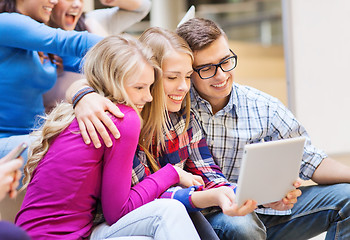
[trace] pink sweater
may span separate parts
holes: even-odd
[[[104,145],[97,150],[92,144],[86,146],[80,134],[76,119],[54,140],[45,156],[40,162],[34,172],[21,208],[15,219],[16,224],[26,230],[33,239],[80,239],[90,236],[97,198],[101,199],[104,216],[109,224],[112,224],[129,212],[155,199],[172,185],[178,182],[179,178],[175,169],[170,164],[146,178],[140,183],[131,188],[132,164],[139,137],[140,127],[140,121],[136,112],[131,108],[123,105],[119,105],[120,110],[126,115],[121,119],[111,117],[123,137],[117,140],[110,134],[114,146],[108,148]]]

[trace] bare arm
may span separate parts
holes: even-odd
[[[151,0],[101,0],[102,4],[112,6],[111,8],[99,9],[94,10],[86,13],[86,17],[85,22],[89,30],[90,31],[98,35],[105,36],[117,34],[123,32],[136,23],[141,21],[149,12],[151,8]]]
[[[313,181],[319,184],[326,184],[345,183],[350,183],[350,167],[339,162],[331,158],[325,158],[317,168],[314,173],[312,177]]]
[[[112,144],[110,137],[106,129],[109,129],[115,138],[119,138],[120,136],[119,132],[115,125],[108,115],[106,111],[110,112],[117,117],[123,117],[123,113],[121,113],[118,107],[109,100],[96,93],[91,93],[84,96],[77,104],[75,108],[75,113],[84,142],[89,145],[91,140],[96,148],[102,147],[98,137],[97,132],[100,134],[106,146],[110,147]],[[88,85],[85,79],[74,82],[67,91],[66,96],[67,101],[71,103],[72,99],[76,92]]]
[[[243,216],[252,212],[257,207],[255,201],[249,200],[242,206],[238,206],[235,201],[235,195],[233,191],[230,187],[223,186],[223,187],[216,188],[202,191],[197,191],[192,194],[192,202],[195,207],[200,208],[205,208],[215,206],[219,206],[222,210],[224,214],[231,216]]]
[[[82,88],[88,86],[86,79],[85,79],[76,80],[76,81],[70,85],[66,92],[66,98],[67,102],[72,103],[72,99],[75,94],[76,93]]]
[[[131,11],[138,9],[141,5],[143,1],[144,0],[101,0],[100,2],[104,5],[114,7],[116,6],[122,9],[128,10]]]

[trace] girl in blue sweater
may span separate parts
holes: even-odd
[[[57,0],[24,0],[20,1],[10,0],[3,0],[0,4],[0,99],[0,157],[5,156],[9,151],[22,142],[26,142],[30,144],[31,140],[28,134],[40,124],[36,117],[43,114],[44,110],[42,95],[53,86],[57,78],[57,74],[58,64],[54,57],[46,57],[47,54],[54,54],[62,57],[64,65],[64,69],[79,71],[81,57],[83,57],[87,50],[102,38],[85,32],[66,31],[52,28],[45,25],[49,20],[51,13],[53,7],[57,4]],[[22,155],[26,158],[26,153]]]

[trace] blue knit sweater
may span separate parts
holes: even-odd
[[[60,29],[51,28],[34,20],[27,16],[16,13],[0,13],[0,138],[13,135],[28,134],[36,124],[36,117],[44,113],[42,94],[53,87],[57,77],[56,66],[48,60],[41,63],[38,52],[51,53],[61,56],[63,59],[66,69],[79,69],[81,59],[89,48],[99,41],[101,38],[86,32],[64,31]]]

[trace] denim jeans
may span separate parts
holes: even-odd
[[[211,223],[221,240],[232,239],[257,239],[296,240],[309,239],[323,232],[327,231],[326,240],[341,240],[350,239],[350,184],[344,183],[345,184],[323,185],[301,187],[302,194],[293,208],[291,215],[283,216],[267,215],[259,214],[257,219],[255,213],[242,217],[230,217],[220,213],[207,216],[208,221]],[[266,227],[267,238],[263,233]]]
[[[291,216],[275,216],[259,215],[260,218],[264,223],[267,228],[267,233],[268,239],[307,239],[315,236],[323,232],[327,231],[326,240],[341,240],[350,239],[350,184],[345,183],[343,184],[309,186],[300,188],[302,191],[302,196],[298,198],[298,203],[293,207]]]
[[[230,240],[234,239],[243,240],[257,240],[266,239],[266,233],[265,228],[263,224],[258,217],[254,212],[245,216],[237,216],[233,217],[226,215],[221,212],[217,212],[212,214],[207,215],[206,217],[221,240]]]
[[[200,239],[192,222],[184,206],[179,201],[171,199],[157,199],[138,208],[125,215],[114,224],[110,226],[105,223],[98,225],[93,231],[90,237],[91,240],[106,239],[115,237],[130,236],[146,236],[151,237],[156,240],[168,240],[189,239],[198,240]]]
[[[13,149],[19,145],[24,142],[28,144],[29,147],[32,142],[37,138],[35,136],[25,135],[15,135],[13,136],[4,138],[0,138],[0,159],[5,156]],[[23,179],[23,169],[28,159],[28,149],[26,149],[21,155],[24,161],[24,163],[21,168],[22,176]],[[18,189],[22,187],[22,179],[20,179]]]
[[[0,158],[4,157],[5,156],[13,149],[19,145],[24,142],[28,144],[28,147],[36,138],[37,137],[26,135],[15,135],[13,136],[4,138],[0,138]],[[26,162],[28,153],[26,149],[23,154],[20,156],[22,156],[24,160],[24,165]]]

